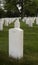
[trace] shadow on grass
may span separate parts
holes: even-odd
[[[38,65],[38,59],[34,57],[28,55],[24,55],[24,57],[20,59],[17,59],[9,57],[8,55],[3,52],[0,52],[0,65]]]

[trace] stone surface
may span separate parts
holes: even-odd
[[[9,25],[9,21],[11,21],[7,18],[5,18],[5,26],[8,26]]]
[[[21,20],[30,26],[31,27],[32,27],[36,17],[25,17]]]
[[[23,57],[23,30],[19,28],[20,26],[19,20],[17,24],[17,22],[15,22],[15,28],[9,29],[9,56],[11,57],[21,59],[19,58]]]
[[[27,17],[25,17],[21,20],[24,22],[26,22]]]
[[[36,23],[38,26],[38,17],[36,17]]]
[[[15,29],[16,28],[20,28],[20,24],[19,19],[17,19],[14,24]]]
[[[1,18],[0,21],[0,31],[2,31],[3,30],[3,26],[4,22]]]
[[[35,19],[32,17],[28,17],[26,20],[26,24],[27,24],[31,27],[32,27]]]

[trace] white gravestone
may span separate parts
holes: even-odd
[[[24,22],[26,22],[27,17],[25,17],[21,20]]]
[[[8,26],[10,21],[9,18],[5,18],[5,26]]]
[[[36,17],[36,23],[38,26],[38,17]]]
[[[20,23],[18,18],[14,24],[15,29],[16,28],[20,28]]]
[[[27,24],[31,27],[32,27],[34,22],[34,18],[32,17],[28,17],[26,20],[26,24]]]
[[[13,23],[16,19],[17,18],[8,18],[10,19],[9,24]]]
[[[1,18],[0,21],[0,31],[2,31],[3,30],[3,26],[4,22]]]
[[[14,27],[16,27],[9,30],[9,56],[17,59],[18,58],[19,60],[22,56],[23,58],[23,30],[19,28],[20,26],[20,22],[16,20],[15,25]]]
[[[34,22],[34,18],[33,17],[29,17],[29,26],[32,27]]]

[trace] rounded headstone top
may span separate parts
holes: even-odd
[[[16,28],[20,28],[20,24],[19,19],[17,19],[14,24],[15,29]]]

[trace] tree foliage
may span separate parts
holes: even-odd
[[[23,0],[23,11],[22,12],[24,16],[36,16],[38,14],[38,0]],[[5,0],[4,8],[5,8],[5,10],[7,10],[6,14],[9,14],[7,16],[11,16],[12,17],[12,16],[20,16],[20,13],[16,5],[17,5],[17,3],[21,4],[20,3],[22,0]],[[20,1],[18,2],[18,1]],[[22,6],[22,5],[21,6]]]
[[[33,16],[37,14],[38,5],[38,1],[36,0],[24,0],[24,13],[29,16]]]
[[[5,14],[4,9],[3,11],[0,7],[0,18],[6,17],[5,16]]]
[[[9,10],[14,13],[15,12],[19,12],[16,6],[17,0],[4,0],[6,1],[5,5],[5,9],[8,10]]]

